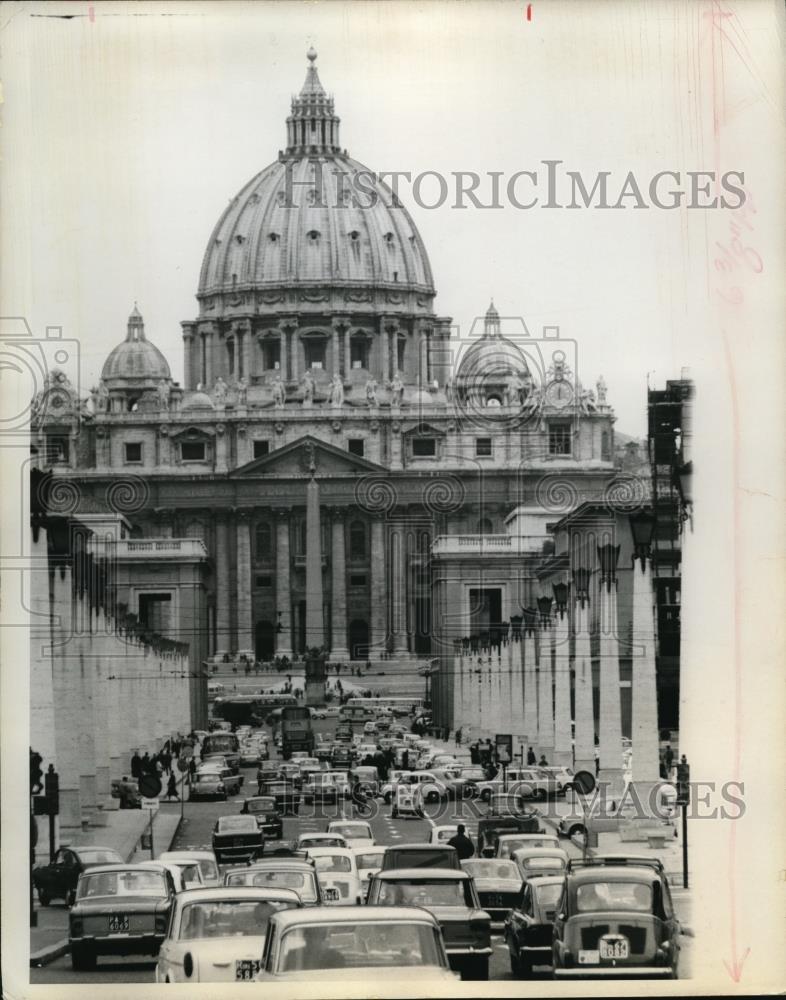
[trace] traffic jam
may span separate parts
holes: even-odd
[[[73,971],[97,973],[120,956],[133,956],[156,967],[138,980],[173,983],[360,980],[385,967],[424,990],[443,990],[458,979],[679,978],[681,929],[662,862],[650,857],[582,852],[561,824],[544,821],[542,805],[571,793],[571,770],[508,767],[508,774],[490,780],[482,767],[466,763],[421,734],[428,720],[391,700],[374,705],[317,711],[295,704],[250,707],[246,722],[215,720],[209,732],[199,732],[185,793],[188,822],[177,846],[143,863],[124,863],[118,854],[98,847],[81,848],[62,887],[46,881],[47,866],[39,870],[36,885],[42,902],[60,896],[69,908],[69,953]]]

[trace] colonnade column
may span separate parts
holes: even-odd
[[[538,749],[540,754],[545,756],[547,761],[551,764],[554,751],[554,719],[552,665],[552,626],[548,618],[541,622],[540,639],[538,685]]]
[[[618,630],[617,621],[617,592],[616,567],[620,547],[609,544],[598,548],[601,565],[600,592],[600,694],[599,717],[599,778],[609,784],[612,794],[622,791],[622,744]]]
[[[340,353],[340,340],[338,327],[334,324],[332,331],[332,374],[341,376]]]
[[[370,647],[379,654],[385,651],[387,636],[387,610],[385,523],[381,515],[371,517],[371,576],[370,597],[371,601],[370,620]]]
[[[639,555],[642,567],[633,566],[633,609],[632,622],[634,654],[632,660],[632,777],[641,792],[647,785],[659,781],[659,750],[658,711],[654,623],[652,600],[652,586],[648,554],[646,550]]]
[[[307,487],[306,534],[306,648],[323,647],[325,643],[324,612],[324,603],[322,579],[322,546],[319,487],[313,473],[312,465],[312,475]]]
[[[595,770],[595,736],[590,628],[589,622],[590,614],[585,594],[577,594],[576,609],[575,660],[574,664],[575,684],[575,740],[574,747],[575,759],[573,765],[575,771],[588,770],[594,774]]]
[[[382,359],[381,376],[384,385],[390,378],[390,324],[383,319],[381,325],[381,339]]]
[[[407,560],[406,556],[407,534],[400,526],[391,531],[389,538],[390,565],[391,616],[390,631],[391,644],[393,653],[407,652],[406,591],[406,582]]]
[[[554,750],[552,763],[556,766],[572,766],[571,722],[570,675],[569,635],[569,621],[565,604],[557,606],[554,630],[554,682],[555,686],[554,711]]]
[[[216,523],[216,655],[222,655],[233,648],[231,633],[230,611],[231,593],[229,529],[226,512],[222,512],[217,515]]]
[[[510,684],[509,689],[511,721],[511,732],[514,737],[514,755],[517,751],[517,739],[525,735],[524,704],[524,684],[522,654],[523,644],[520,639],[514,639],[509,643],[510,657]]]
[[[538,711],[536,661],[536,648],[533,621],[526,621],[523,633],[524,689],[524,730],[528,743],[528,747],[536,743],[538,735]]]
[[[237,552],[236,556],[237,566],[237,652],[254,657],[254,639],[252,630],[251,585],[250,512],[246,510],[237,511]]]
[[[331,612],[331,630],[332,634],[331,651],[331,660],[349,660],[350,654],[347,643],[347,616],[346,571],[345,508],[333,508],[331,531],[332,536],[331,555],[332,581]]]
[[[289,511],[285,509],[277,509],[274,513],[276,517],[276,615],[277,619],[276,630],[276,655],[292,658],[292,647],[291,643],[292,631],[290,581],[290,534]],[[282,630],[278,631],[279,622]]]

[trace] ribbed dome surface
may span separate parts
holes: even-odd
[[[191,393],[186,394],[181,405],[181,410],[195,410],[204,409],[214,410],[214,405],[211,399],[205,392],[200,391],[196,391]]]
[[[484,338],[469,347],[459,364],[458,379],[473,379],[477,378],[486,380],[513,374],[523,375],[530,370],[522,351],[511,341],[503,337]]]
[[[105,362],[102,371],[102,379],[108,383],[120,380],[144,381],[148,383],[171,379],[170,368],[164,356],[157,347],[146,339],[143,318],[135,305],[128,322],[126,339],[112,350]]]
[[[306,156],[274,163],[251,180],[231,202],[216,226],[204,256],[198,294],[202,295],[287,284],[389,284],[433,293],[433,279],[424,244],[408,212],[400,205],[394,205],[394,194],[359,163],[345,156],[321,155],[318,160]],[[319,166],[325,185],[316,205],[312,193],[315,161]],[[362,192],[359,185],[374,188],[377,202],[369,207],[354,207],[351,202],[352,191],[361,205],[367,205],[373,198]],[[339,204],[343,190],[351,200],[347,208]],[[287,181],[287,170],[291,170],[291,180]]]

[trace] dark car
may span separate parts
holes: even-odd
[[[351,750],[347,747],[342,747],[338,746],[333,748],[331,755],[331,764],[334,769],[350,769],[353,761]]]
[[[277,810],[275,797],[270,796],[255,796],[244,800],[241,814],[249,814],[253,815],[266,838],[281,840],[283,833],[283,825],[281,813]]]
[[[283,815],[292,814],[296,816],[299,812],[301,796],[299,790],[293,782],[279,780],[260,783],[259,792],[261,796],[274,798],[276,809]]]
[[[530,878],[524,883],[514,906],[511,910],[505,923],[505,938],[509,949],[511,972],[514,978],[526,978],[530,976],[535,965],[551,965],[553,924],[557,906],[563,889],[564,877],[560,875],[544,875]]]
[[[503,922],[519,897],[521,890],[522,878],[518,867],[515,862],[503,859],[466,859],[461,862],[461,867],[471,875],[475,883],[482,908],[489,913],[493,922],[499,925]]]
[[[46,907],[53,898],[63,899],[68,906],[73,902],[79,877],[85,871],[96,866],[118,863],[122,864],[124,860],[114,849],[97,846],[89,847],[62,847],[58,849],[52,862],[48,864],[39,866],[33,870],[32,876],[40,904]]]
[[[382,871],[407,868],[442,868],[454,870],[461,870],[461,866],[456,849],[446,845],[416,844],[401,844],[387,847],[383,856]]]
[[[489,850],[492,857],[496,852],[496,844],[499,836],[504,833],[542,833],[538,814],[531,810],[524,814],[516,816],[488,816],[481,818],[478,822],[477,851],[479,856]]]
[[[264,835],[253,815],[232,815],[220,817],[215,825],[212,837],[212,847],[218,864],[236,861],[251,861],[262,855],[264,848]]]
[[[73,968],[80,971],[95,969],[97,955],[157,954],[166,934],[176,887],[171,874],[162,864],[113,864],[97,866],[82,873],[77,884],[75,901],[69,915],[69,942]]]
[[[122,779],[115,779],[111,781],[110,793],[112,798],[119,800],[119,808],[123,809],[132,808],[142,808],[142,801],[136,780]]]
[[[668,882],[661,863],[642,858],[606,857],[601,856],[577,862],[574,858],[567,873],[554,921],[552,951],[554,977],[558,979],[639,978],[678,978],[681,925],[675,915]]]

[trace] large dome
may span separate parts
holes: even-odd
[[[161,351],[146,339],[143,319],[136,306],[128,319],[128,330],[126,339],[112,350],[104,364],[101,377],[110,389],[116,387],[124,387],[130,384],[145,388],[156,386],[160,380],[171,380],[170,367]]]
[[[411,290],[434,297],[433,279],[424,244],[413,221],[393,192],[368,169],[348,156],[338,145],[338,119],[333,112],[333,102],[321,86],[314,63],[317,54],[311,49],[308,55],[311,62],[300,97],[294,98],[288,126],[288,147],[278,160],[257,174],[230,203],[213,231],[203,259],[198,292],[199,298],[286,286],[326,285],[348,287],[360,284]]]

